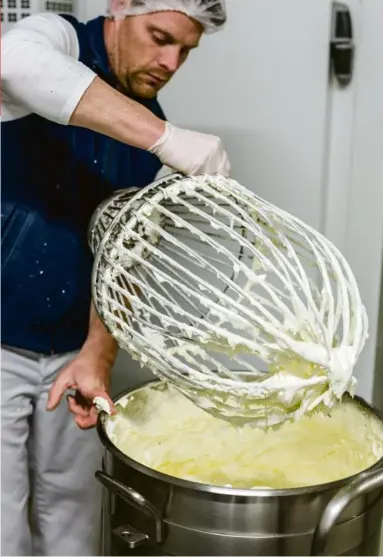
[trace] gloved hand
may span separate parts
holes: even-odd
[[[183,173],[188,175],[209,174],[217,174],[228,177],[231,166],[227,155],[219,138],[215,136],[178,128],[167,122],[163,136],[148,150],[159,158],[163,164]]]

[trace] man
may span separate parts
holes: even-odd
[[[96,425],[97,414],[92,402],[96,395],[107,397],[109,375],[116,356],[116,345],[91,307],[90,282],[92,263],[86,232],[91,215],[102,200],[121,187],[142,187],[153,181],[162,164],[189,174],[204,173],[228,174],[230,165],[219,138],[177,128],[168,123],[155,97],[199,43],[202,33],[219,29],[226,19],[223,2],[216,0],[121,0],[111,2],[109,17],[81,24],[71,17],[44,13],[21,21],[2,39],[2,463],[2,555],[96,555],[100,523],[100,489],[93,475],[100,466],[101,447],[95,430],[83,431]],[[75,396],[68,396],[68,405],[75,418],[70,420],[66,403],[62,398],[66,390],[78,391],[88,403],[81,405]],[[29,513],[33,527],[27,526]]]

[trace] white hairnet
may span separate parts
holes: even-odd
[[[109,0],[109,14],[116,19],[131,15],[140,15],[162,11],[176,11],[181,12],[198,21],[202,24],[206,33],[211,33],[217,31],[226,22],[226,17],[225,0]]]

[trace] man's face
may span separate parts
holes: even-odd
[[[202,26],[182,13],[169,11],[136,16],[127,17],[121,20],[105,20],[105,39],[111,66],[115,74],[123,87],[131,96],[149,99],[155,97],[160,89],[166,84],[185,61],[190,51],[198,46],[203,30]]]

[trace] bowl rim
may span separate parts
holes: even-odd
[[[367,474],[383,467],[383,457],[371,466],[351,476],[323,484],[293,488],[276,489],[268,488],[259,488],[251,489],[217,486],[183,479],[163,473],[144,465],[125,454],[112,442],[106,430],[106,426],[109,416],[106,412],[102,411],[99,415],[97,425],[97,431],[101,441],[107,450],[126,465],[145,475],[165,483],[185,489],[215,495],[224,495],[232,497],[256,498],[285,497],[315,494],[331,490],[339,489],[352,481],[362,474]],[[123,398],[153,385],[167,382],[157,378],[146,381],[119,392],[112,399],[115,404]],[[373,414],[383,423],[383,412],[359,396],[348,395],[350,399],[358,403]]]

